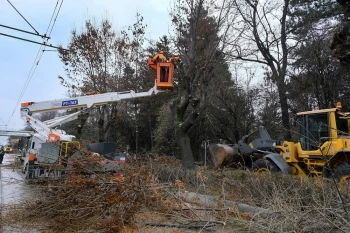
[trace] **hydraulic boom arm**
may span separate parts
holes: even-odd
[[[62,124],[76,119],[81,112],[94,106],[102,105],[123,100],[143,97],[150,96],[159,92],[163,92],[166,90],[157,90],[156,83],[149,91],[136,93],[135,91],[117,92],[113,92],[101,94],[89,95],[76,97],[72,98],[60,99],[48,101],[36,102],[25,102],[21,104],[21,118],[25,120],[34,130],[43,137],[48,138],[48,141],[57,141],[59,140],[70,141],[76,136],[68,135],[62,130],[52,128]],[[79,108],[83,110],[64,116],[56,118],[43,122],[39,120],[32,117],[33,113],[53,111],[61,110],[66,109],[75,109]]]
[[[162,92],[162,90],[157,90],[156,86],[155,86],[146,92],[142,92],[138,93],[133,91],[119,92],[113,92],[101,94],[89,95],[71,98],[53,100],[49,101],[35,102],[26,102],[21,104],[21,113],[23,112],[32,113],[53,111],[65,109],[85,108],[89,108],[93,106],[102,105],[113,102],[117,102],[117,101],[136,98],[150,96],[153,94],[157,94],[158,92]]]

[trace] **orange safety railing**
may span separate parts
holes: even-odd
[[[174,64],[170,62],[160,62],[158,63],[157,64],[157,89],[166,90],[173,90],[173,80],[174,68]]]
[[[153,58],[148,58],[148,63],[149,67],[157,72],[156,81],[156,86],[158,90],[173,90],[174,87],[173,84],[174,64],[171,62],[160,62],[156,63],[151,59]]]

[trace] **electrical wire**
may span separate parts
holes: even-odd
[[[18,105],[22,98],[33,76],[36,69],[43,54],[43,53],[42,49],[43,45],[41,45],[37,54],[34,61],[29,73],[23,87],[19,97],[17,100],[17,101],[11,115],[7,123],[8,126],[10,122],[11,121],[14,114],[16,110]]]
[[[36,44],[43,45],[48,46],[46,47],[54,48],[58,49],[59,47],[51,45],[52,44],[48,44],[48,41],[45,41],[41,43],[36,41],[30,40],[23,38],[10,35],[2,33],[0,33],[1,36],[4,36],[20,40]],[[65,50],[67,49],[62,49]]]
[[[49,29],[52,22],[52,20],[56,11],[59,1],[60,0],[57,0],[56,5],[50,20],[49,24],[45,33],[46,36],[47,34]]]
[[[0,118],[0,121],[6,126],[7,126],[5,122]]]
[[[8,2],[16,11],[28,24],[38,35],[39,33],[38,32],[28,21],[16,8],[9,0],[7,0]]]
[[[42,35],[31,32],[17,28],[12,27],[1,24],[0,23],[0,27],[3,27],[9,29],[18,31],[29,34],[42,37],[43,38],[44,38],[51,39],[46,37],[48,36],[45,35]]]
[[[63,4],[63,0],[62,0],[58,10],[55,18],[52,26],[50,31],[49,36],[51,35],[52,31],[57,19],[59,13],[62,5]]]
[[[17,108],[17,107],[21,100],[33,76],[36,70],[45,50],[46,45],[41,45],[35,59],[27,78],[20,94],[19,98],[18,98],[14,108],[7,124],[8,126],[13,116]],[[50,35],[52,31],[56,21],[62,5],[63,1],[64,0],[62,0],[53,23],[51,27],[50,34],[48,35]],[[50,20],[49,25],[47,29],[47,33],[50,27],[51,23],[56,11],[59,1],[60,0],[57,0],[57,2],[53,13]]]

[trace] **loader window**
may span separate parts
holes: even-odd
[[[303,150],[317,150],[322,143],[322,139],[325,138],[329,137],[328,114],[326,113],[323,113],[319,114],[307,115],[301,116],[300,125],[300,140],[302,147]]]
[[[344,118],[340,118],[342,117],[338,115],[336,115],[336,123],[338,136],[344,135],[347,136],[349,135],[348,124],[348,119]]]

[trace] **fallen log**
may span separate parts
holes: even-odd
[[[205,222],[199,223],[198,222],[190,223],[175,223],[165,222],[161,223],[157,222],[145,222],[145,226],[146,225],[161,227],[171,227],[180,228],[197,229],[202,229],[216,226],[217,224],[218,223],[213,223],[209,221]]]
[[[249,205],[228,200],[221,200],[217,197],[210,196],[186,191],[181,191],[176,194],[178,198],[186,202],[199,205],[204,207],[217,209],[218,208],[227,208],[232,211],[237,211],[239,215],[240,214],[249,214],[255,216],[259,216],[265,218],[277,217],[281,215],[277,213],[273,213],[267,209],[262,208]]]

